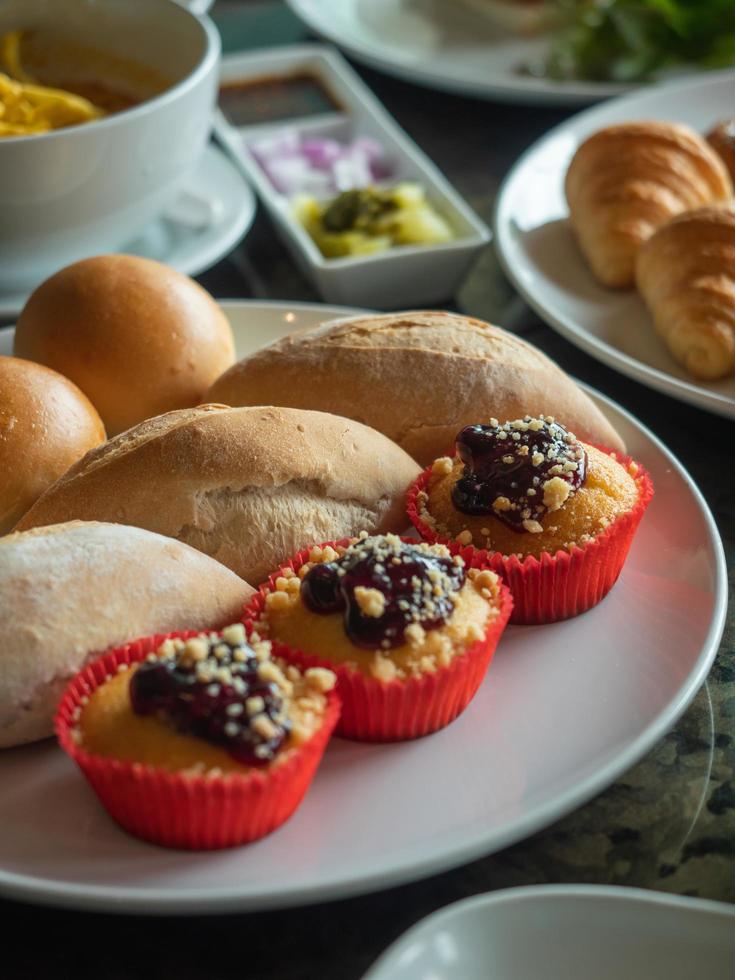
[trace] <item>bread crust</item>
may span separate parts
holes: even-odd
[[[235,406],[271,402],[341,414],[372,426],[400,445],[423,466],[448,451],[462,426],[495,417],[504,421],[526,415],[551,414],[572,429],[580,439],[622,450],[622,439],[586,394],[554,363],[534,347],[502,329],[473,318],[437,311],[413,311],[330,321],[315,330],[299,331],[241,360],[215,382],[207,398]]]
[[[284,558],[308,544],[365,531],[404,530],[406,523],[404,495],[420,469],[407,454],[379,433],[350,420],[325,413],[268,407],[231,408],[220,404],[176,411],[147,421],[92,451],[49,489],[17,526],[19,530],[74,519],[115,521],[138,526],[185,541],[223,562],[248,581],[259,582]]]
[[[184,544],[141,529],[115,524],[76,521],[10,535],[0,540],[0,704],[0,749],[50,736],[53,716],[63,685],[94,654],[142,636],[179,629],[217,628],[239,620],[243,606],[255,590],[225,567]]]
[[[41,494],[74,463],[90,449],[104,441],[105,431],[100,417],[86,396],[71,381],[47,367],[15,357],[0,356],[0,535],[8,532]]]

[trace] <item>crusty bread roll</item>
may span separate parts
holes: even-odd
[[[682,214],[659,229],[639,251],[636,269],[637,286],[652,315],[655,328],[675,358],[696,378],[713,380],[735,374],[735,202],[717,207],[706,207]]]
[[[420,469],[406,453],[381,434],[352,421],[323,413],[268,407],[242,408],[208,405],[150,419],[88,454],[44,495],[18,525],[19,529],[74,519],[117,521],[142,527],[182,540],[220,561],[256,585],[284,559],[305,546],[354,534],[360,531],[400,531],[407,526],[404,495]]]
[[[105,431],[100,417],[85,395],[69,380],[48,368],[19,358],[0,356],[0,535],[9,531],[45,489],[91,448],[105,441]]]
[[[593,273],[602,284],[611,287],[625,287],[633,284],[636,254],[640,246],[667,220],[687,210],[730,198],[733,190],[727,169],[718,155],[698,133],[686,126],[669,123],[640,121],[606,127],[585,140],[575,153],[566,175],[565,188],[573,228]]]
[[[243,359],[223,375],[208,392],[211,400],[233,405],[276,403],[302,408],[317,409],[354,418],[386,434],[424,466],[448,451],[460,427],[495,417],[503,421],[529,415],[552,414],[585,440],[620,450],[623,442],[596,406],[565,373],[537,349],[501,329],[478,320],[442,312],[405,312],[332,321],[314,330],[298,332]]]
[[[240,620],[243,605],[254,590],[225,567],[182,543],[143,530],[122,525],[75,522],[10,535],[0,540],[0,747],[7,747],[50,736],[53,717],[64,684],[93,654],[143,636],[179,629],[217,628]]]
[[[52,367],[76,383],[98,409],[109,435],[114,435],[145,419],[171,410],[198,404],[210,383],[235,360],[233,335],[228,320],[211,296],[190,278],[158,262],[129,255],[104,255],[76,262],[47,279],[30,297],[17,322],[14,345],[15,354]]]

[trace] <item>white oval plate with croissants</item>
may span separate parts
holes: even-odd
[[[110,820],[75,766],[51,741],[0,752],[0,895],[44,903],[115,912],[195,913],[263,909],[309,903],[380,889],[441,871],[507,846],[544,827],[604,789],[655,745],[688,705],[706,677],[720,641],[726,607],[726,569],[719,537],[707,505],[683,468],[648,430],[606,398],[592,394],[626,441],[629,452],[649,469],[657,489],[617,585],[600,605],[581,617],[549,626],[508,628],[478,695],[463,715],[445,730],[416,741],[382,745],[333,740],[302,807],[286,825],[257,844],[227,851],[196,854],[166,850],[130,838]],[[311,327],[345,311],[324,306],[243,303],[222,304],[233,325],[239,356],[295,330]],[[12,331],[0,331],[0,353],[10,353]]]
[[[643,119],[683,123],[704,135],[716,123],[734,116],[735,70],[697,76],[684,82],[659,86],[619,98],[572,117],[542,138],[520,158],[503,184],[497,200],[495,216],[496,247],[504,270],[526,300],[548,324],[585,352],[635,380],[685,402],[735,419],[735,375],[711,383],[694,379],[677,363],[654,330],[650,315],[636,289],[614,290],[597,283],[583,258],[571,231],[564,191],[565,174],[577,146],[596,131],[613,124]]]

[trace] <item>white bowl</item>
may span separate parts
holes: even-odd
[[[425,918],[394,943],[364,976],[366,980],[549,980],[732,980],[735,960],[735,906],[629,888],[572,885],[527,887],[504,890],[460,901]]]
[[[208,140],[216,89],[221,40],[215,27],[207,18],[198,18],[172,0],[5,0],[0,7],[0,35],[9,30],[39,27],[54,29],[92,47],[149,65],[172,79],[172,87],[132,108],[91,123],[40,134],[0,138],[0,288],[22,287],[85,255],[120,249],[167,207],[197,164]]]
[[[303,44],[228,55],[222,61],[221,79],[223,83],[305,73],[317,79],[332,95],[342,110],[241,127],[232,126],[219,109],[215,116],[215,135],[227,148],[254,187],[296,263],[328,303],[383,309],[394,309],[438,303],[450,299],[480,251],[490,240],[490,231],[437,168],[385,110],[375,96],[337,52],[323,45]],[[329,137],[347,143],[356,136],[370,136],[381,144],[393,168],[389,183],[407,180],[423,185],[431,202],[453,227],[456,237],[446,244],[405,245],[374,254],[326,259],[294,213],[291,201],[275,189],[251,152],[251,143],[264,135],[288,129],[303,135]]]

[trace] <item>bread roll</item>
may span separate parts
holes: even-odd
[[[407,526],[404,496],[420,469],[406,453],[379,433],[357,423],[331,415],[277,408],[232,408],[210,405],[153,418],[88,454],[39,500],[19,525],[21,529],[73,519],[117,521],[146,528],[183,541],[216,558],[250,582],[258,583],[299,548],[362,531],[400,531]]]
[[[633,285],[636,253],[657,228],[676,215],[690,209],[729,198],[734,190],[724,163],[702,137],[688,127],[671,123],[642,121],[609,126],[589,137],[577,150],[567,172],[565,186],[572,226],[593,273],[602,284],[613,288]]]
[[[735,202],[727,205],[697,209],[679,216],[659,229],[639,251],[636,270],[637,285],[652,314],[655,329],[679,363],[697,379],[714,380],[735,374]]]
[[[104,441],[105,431],[98,413],[83,393],[68,379],[45,367],[19,358],[0,356],[0,535],[8,532],[40,495],[49,486],[88,450]]]
[[[96,406],[110,435],[114,435],[147,418],[172,410],[197,405],[213,380],[234,361],[234,342],[229,322],[210,295],[192,279],[160,263],[128,255],[105,255],[76,262],[47,279],[30,297],[17,322],[14,345],[15,354],[50,366],[75,382]]]
[[[442,312],[405,312],[332,321],[315,330],[296,333],[241,360],[211,387],[208,398],[225,404],[242,405],[274,402],[300,408],[316,409],[350,417],[375,428],[399,444],[423,466],[447,452],[461,427],[495,417],[503,421],[529,415],[553,415],[585,440],[621,450],[623,441],[586,394],[545,355],[519,338],[482,321]]]
[[[216,628],[238,620],[253,589],[226,568],[182,543],[136,528],[112,524],[74,522],[6,536],[0,544],[0,747],[8,747],[50,736],[53,717],[64,684],[94,654],[143,636],[179,629]]]

